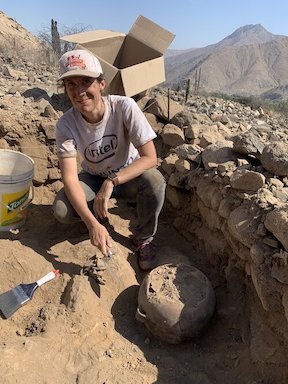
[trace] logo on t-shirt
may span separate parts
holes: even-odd
[[[100,163],[105,160],[115,155],[115,151],[117,147],[117,136],[115,135],[106,135],[108,136],[103,136],[101,139],[91,143],[87,146],[84,152],[84,156],[87,161],[96,164],[96,163]]]

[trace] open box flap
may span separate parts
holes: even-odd
[[[165,81],[165,73],[164,62],[162,57],[150,60],[150,61],[138,64],[128,68],[123,69],[120,71],[124,90],[124,94],[131,97],[152,87]]]
[[[124,33],[111,31],[109,30],[97,30],[93,31],[81,32],[82,33],[68,35],[61,37],[61,40],[82,44],[85,43],[92,41],[118,37],[122,36],[126,36]]]
[[[125,36],[117,36],[117,37],[105,39],[94,40],[80,44],[77,44],[75,48],[80,47],[88,50],[92,52],[96,57],[101,58],[111,64],[115,65],[116,60],[123,44]]]
[[[162,54],[165,52],[173,40],[175,35],[151,21],[143,16],[139,16],[132,27],[128,34],[130,36],[152,48]]]

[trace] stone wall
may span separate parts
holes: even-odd
[[[155,97],[153,107],[145,109],[147,114],[151,112],[157,117],[159,135],[157,145],[160,161],[160,167],[168,183],[166,199],[172,213],[173,224],[182,235],[203,251],[212,265],[216,266],[225,274],[229,273],[229,266],[232,262],[246,277],[246,282],[256,293],[264,309],[273,315],[288,318],[288,152],[286,120],[260,110],[254,111],[249,107],[223,100],[195,97],[179,111],[181,100],[178,95],[174,95],[175,102],[170,100],[170,116],[167,122],[167,109],[162,115],[167,95]],[[280,329],[286,333],[287,329]]]

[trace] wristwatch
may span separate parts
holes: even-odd
[[[114,172],[108,176],[107,179],[112,181],[112,182],[114,186],[115,187],[119,185],[119,180],[116,174]]]

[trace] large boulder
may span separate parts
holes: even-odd
[[[274,175],[281,176],[288,176],[288,143],[279,141],[272,143],[268,144],[264,147],[261,158],[261,162],[263,167]]]

